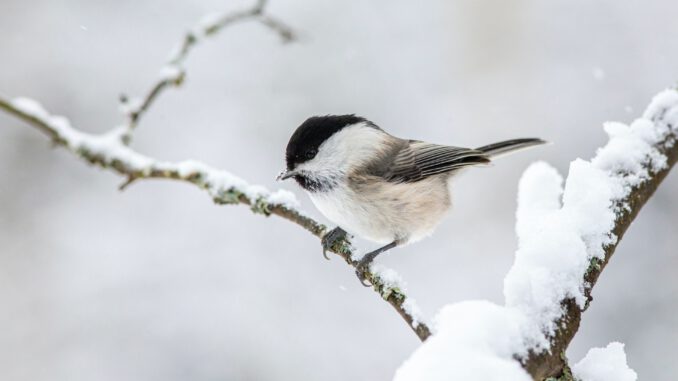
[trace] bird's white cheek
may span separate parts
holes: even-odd
[[[378,150],[386,143],[387,135],[376,129],[359,125],[355,125],[344,129],[338,132],[327,140],[319,147],[317,156],[311,160],[300,165],[308,171],[314,173],[324,176],[349,173],[352,169],[358,168],[373,160]]]
[[[309,177],[320,181],[325,180],[336,179],[345,173],[336,163],[332,163],[328,160],[322,159],[314,159],[299,165],[297,169]]]

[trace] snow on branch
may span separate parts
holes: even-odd
[[[272,193],[263,187],[249,184],[243,180],[225,171],[219,170],[199,162],[190,160],[174,163],[161,161],[138,153],[123,142],[125,127],[118,127],[100,135],[92,135],[73,128],[65,117],[50,114],[36,101],[26,98],[17,98],[8,102],[0,97],[0,107],[35,126],[48,134],[56,145],[63,146],[76,155],[92,164],[111,169],[129,178],[123,186],[137,179],[161,178],[179,180],[191,183],[207,191],[215,203],[222,204],[244,203],[250,205],[255,212],[270,215],[273,209],[281,209],[289,213],[299,205],[294,195],[282,189]]]
[[[100,135],[93,135],[74,129],[66,118],[50,114],[36,101],[26,98],[19,98],[9,101],[0,97],[0,108],[34,126],[48,135],[56,145],[63,146],[76,155],[90,163],[114,171],[128,178],[121,188],[136,180],[143,179],[173,179],[193,184],[206,191],[216,204],[242,204],[249,205],[253,212],[265,215],[277,215],[293,222],[320,238],[327,232],[327,228],[298,210],[298,202],[292,193],[284,190],[272,192],[261,186],[249,184],[239,177],[199,162],[190,160],[175,163],[158,160],[136,152],[125,143],[127,127],[119,127]],[[407,323],[422,341],[431,333],[424,323],[413,300],[406,296],[403,283],[395,273],[389,270],[377,268],[365,274],[381,297],[390,304]],[[359,262],[353,259],[354,253],[349,240],[344,240],[335,244],[331,251],[337,254],[355,269]]]
[[[27,98],[17,98],[9,102],[0,96],[0,108],[38,128],[49,136],[56,145],[62,146],[88,162],[116,172],[128,178],[121,188],[138,179],[170,179],[183,181],[197,186],[207,192],[216,204],[242,204],[249,205],[253,212],[265,215],[277,215],[293,222],[320,238],[327,232],[327,228],[298,210],[298,202],[293,194],[285,190],[272,192],[261,186],[249,184],[244,180],[225,171],[191,160],[174,163],[159,160],[140,154],[125,144],[126,127],[119,127],[101,135],[87,134],[72,127],[66,118],[49,114],[38,102]],[[402,280],[393,271],[377,267],[366,275],[382,298],[394,307],[421,340],[425,340],[431,333],[419,315],[417,306],[412,299],[406,296]],[[338,255],[354,268],[359,264],[353,259],[354,250],[348,240],[337,242],[331,251]]]
[[[592,348],[583,359],[572,367],[573,376],[578,380],[587,381],[636,381],[638,376],[635,371],[628,367],[623,343],[614,342],[603,348]]]
[[[629,225],[678,159],[678,91],[666,90],[656,95],[642,117],[630,124],[606,123],[604,127],[610,139],[591,161],[579,159],[572,162],[563,189],[563,178],[547,163],[536,163],[527,169],[520,182],[516,228],[519,244],[515,261],[504,282],[505,306],[500,306],[484,301],[470,301],[446,306],[438,314],[434,323],[437,330],[401,367],[396,374],[395,380],[446,380],[450,379],[477,380],[574,380],[564,353],[578,329],[582,314],[591,300],[591,291]],[[635,380],[634,374],[629,369],[624,379]],[[581,369],[593,369],[589,365],[577,368],[581,375],[588,374]],[[594,380],[616,378],[590,378]]]

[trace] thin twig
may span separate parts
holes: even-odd
[[[229,26],[241,22],[251,20],[258,22],[280,36],[283,42],[290,42],[295,40],[296,36],[291,27],[264,12],[268,1],[260,0],[248,10],[208,15],[184,35],[181,41],[161,70],[157,80],[146,93],[143,98],[130,98],[125,95],[120,96],[121,109],[128,119],[127,126],[129,131],[127,135],[138,125],[140,119],[150,107],[166,89],[175,86],[180,86],[184,81],[186,74],[184,64],[190,53],[195,47],[207,37],[213,36]],[[131,140],[128,135],[127,141]]]

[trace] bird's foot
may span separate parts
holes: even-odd
[[[324,234],[321,240],[323,251],[323,256],[328,260],[330,259],[327,254],[327,251],[331,250],[335,244],[342,240],[345,240],[347,236],[347,232],[340,228],[339,226]]]
[[[370,274],[369,267],[375,258],[382,253],[395,247],[401,242],[397,240],[371,252],[367,253],[359,260],[355,266],[357,276],[363,286],[368,287],[372,286],[372,284],[364,282],[367,281],[366,274]]]
[[[365,274],[369,274],[369,267],[372,262],[374,257],[367,255],[365,255],[357,264],[355,267],[355,272],[361,284],[366,287],[370,287],[373,285],[367,281],[366,283],[367,279]]]

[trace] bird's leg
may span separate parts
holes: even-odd
[[[367,287],[372,286],[368,283],[365,283],[365,274],[368,269],[368,267],[375,258],[380,254],[384,252],[397,246],[398,242],[397,240],[371,252],[365,254],[358,262],[356,266],[356,274],[363,285]]]
[[[330,250],[336,242],[345,239],[347,235],[346,231],[339,227],[337,227],[323,235],[321,240],[323,251],[323,256],[328,260],[330,259],[326,253]]]

